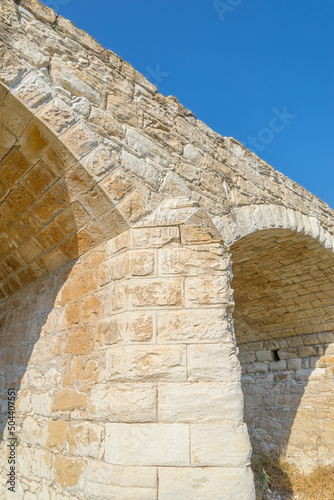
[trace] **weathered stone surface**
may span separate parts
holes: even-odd
[[[228,287],[228,280],[227,276],[210,277],[204,276],[202,277],[186,278],[186,287],[185,291],[187,307],[192,307],[200,305],[211,305],[228,304],[231,299],[231,293]]]
[[[136,156],[126,151],[123,151],[123,163],[126,170],[128,170],[137,177],[138,177],[146,181],[154,190],[158,190],[159,180],[159,170]]]
[[[206,310],[193,309],[184,311],[158,311],[157,316],[157,337],[158,343],[192,343],[229,342],[231,335],[228,328],[229,327],[224,313],[216,309]]]
[[[145,135],[138,131],[134,129],[129,129],[126,135],[129,146],[136,151],[150,158],[154,161],[159,165],[167,167],[171,161],[171,156],[167,153],[153,141]]]
[[[67,147],[74,153],[77,158],[81,158],[91,152],[98,144],[98,138],[83,122],[79,122],[74,125],[66,132],[61,136],[62,140]]]
[[[147,250],[143,251],[131,252],[131,274],[134,276],[147,276],[153,274],[154,270],[154,266],[155,260],[153,251],[148,251]]]
[[[179,231],[179,227],[159,227],[155,228],[144,228],[132,229],[131,233],[132,235],[132,243],[134,247],[161,247],[170,242],[174,241],[178,241],[180,238]]]
[[[124,348],[118,347],[110,348],[107,352],[107,367],[109,380],[118,380],[122,379],[139,380],[154,380],[185,381],[187,372],[186,361],[186,352],[184,346],[170,347],[158,347],[145,345],[147,346],[136,346]]]
[[[55,98],[50,103],[46,105],[39,111],[38,116],[53,130],[58,134],[63,132],[70,127],[75,123],[76,119],[73,113],[69,107],[59,99]]]
[[[170,384],[159,384],[159,420],[166,422],[206,422],[222,420],[228,417],[234,422],[238,422],[242,420],[243,410],[243,403],[239,384],[222,383]]]
[[[68,458],[68,457],[58,454],[55,463],[55,467],[56,481],[61,488],[72,488],[77,486],[85,467],[85,462],[79,459]]]
[[[187,347],[188,355],[188,376],[190,381],[230,381],[239,382],[239,363],[233,346],[229,347],[222,345],[200,345],[196,346],[190,345]]]
[[[180,306],[182,302],[182,282],[180,279],[170,278],[171,279],[157,280],[142,280],[132,284],[132,286],[129,291],[131,302],[134,307],[153,306]]]
[[[83,457],[86,456],[94,458],[99,458],[102,456],[103,450],[101,446],[102,433],[104,429],[102,426],[88,422],[81,424],[72,424],[69,429],[69,450],[71,454]]]
[[[136,342],[141,342],[152,341],[154,334],[154,319],[152,313],[130,313],[127,318],[126,327],[127,336],[131,341]]]
[[[45,448],[50,449],[56,449],[60,452],[64,447],[66,442],[69,423],[63,420],[50,420],[41,428],[40,433],[39,444]]]
[[[72,24],[35,0],[2,0],[0,31],[7,46],[0,45],[0,340],[1,412],[7,414],[6,388],[19,387],[17,401],[18,469],[17,496],[23,500],[64,500],[68,498],[162,500],[254,499],[252,479],[248,466],[249,449],[242,419],[243,402],[237,353],[240,348],[245,400],[245,417],[252,435],[287,450],[287,457],[310,469],[318,462],[333,463],[333,298],[333,212],[323,203],[260,160],[233,139],[220,137],[198,120],[173,97],[164,97],[129,65]],[[6,498],[6,438],[0,448],[0,497]],[[105,464],[105,457],[123,465]],[[105,440],[105,425],[110,431]]]
[[[204,466],[218,466],[239,468],[250,465],[251,449],[246,424],[239,425],[229,422],[221,422],[212,424],[192,424],[190,429],[191,437],[191,457],[192,465],[201,467]]]
[[[155,386],[148,384],[123,384],[101,385],[95,385],[92,389],[89,403],[92,414],[97,420],[104,419],[110,422],[147,422],[156,420],[157,394],[157,390]]]
[[[107,462],[116,465],[149,465],[153,466],[158,465],[174,465],[185,466],[189,465],[189,430],[187,425],[183,424],[163,424],[154,423],[150,424],[106,424],[106,447],[105,458]]]
[[[218,246],[206,246],[202,247],[197,245],[196,247],[189,247],[185,248],[181,247],[171,247],[162,250],[161,254],[162,270],[162,274],[205,274],[211,271],[225,271],[229,264],[229,257],[223,255],[223,249]]]
[[[153,467],[124,467],[93,461],[89,461],[85,475],[84,492],[87,498],[94,500],[109,500],[112,498],[119,500],[126,500],[133,497],[137,500],[156,500],[157,480],[157,470]]]
[[[159,497],[163,500],[174,500],[178,498],[185,500],[217,500],[222,500],[222,498],[229,500],[255,500],[255,494],[253,482],[253,475],[249,467],[240,469],[212,467],[206,468],[178,468],[164,467],[159,469]]]

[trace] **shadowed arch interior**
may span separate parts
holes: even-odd
[[[6,395],[7,387],[22,388],[23,401],[25,396],[24,388],[27,381],[26,371],[29,362],[36,362],[39,370],[35,380],[48,379],[51,387],[57,383],[54,374],[61,369],[55,362],[51,372],[43,360],[50,359],[64,348],[64,334],[52,340],[48,337],[61,321],[53,310],[60,291],[69,277],[72,269],[78,258],[122,232],[127,226],[123,218],[115,208],[112,202],[74,156],[41,121],[9,92],[0,85],[0,337],[1,397],[0,438],[7,422]],[[77,289],[90,286],[90,278],[84,275],[77,279]],[[90,265],[84,264],[86,275]],[[73,333],[83,335],[82,330]]]
[[[334,352],[333,348],[334,334],[334,255],[330,250],[324,249],[318,241],[310,237],[289,230],[271,229],[250,234],[232,245],[234,298],[235,302],[234,323],[243,371],[243,389],[245,397],[245,416],[254,444],[285,450],[288,458],[305,468],[312,468],[317,462],[333,463],[334,433],[332,428],[334,400]]]

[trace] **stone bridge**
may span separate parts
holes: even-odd
[[[0,306],[1,498],[39,500],[87,499],[106,500],[254,500],[255,495],[250,465],[251,445],[283,450],[288,460],[309,471],[319,463],[333,463],[334,437],[334,213],[326,204],[258,158],[233,139],[216,134],[171,96],[163,97],[152,84],[119,57],[37,0],[1,0],[0,11]],[[12,438],[7,421],[9,388],[16,391],[15,494],[8,490],[8,444]]]

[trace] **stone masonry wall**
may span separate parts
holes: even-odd
[[[254,445],[266,449],[282,449],[288,460],[310,471],[316,464],[331,464],[333,459],[334,435],[333,431],[334,411],[333,371],[334,357],[334,332],[324,333],[304,335],[282,339],[252,342],[240,345],[239,358],[243,369],[242,384],[245,400],[245,419]]]
[[[234,277],[232,282],[235,303],[234,320],[235,331],[240,353],[239,357],[243,370],[242,385],[245,398],[245,416],[254,446],[281,450],[293,464],[308,470],[320,463],[331,464],[333,459],[334,431],[333,424],[334,366],[334,254],[322,248],[318,241],[308,236],[281,229],[271,229],[250,234],[240,240],[231,247]]]
[[[5,498],[12,498],[6,487],[7,476],[6,389],[15,384],[17,394],[17,499],[37,500],[92,499],[147,500],[255,500],[253,480],[249,466],[250,445],[243,417],[243,399],[240,381],[241,374],[233,328],[233,304],[230,244],[233,258],[236,334],[243,362],[247,420],[254,435],[263,424],[266,433],[273,432],[273,407],[293,429],[289,451],[292,457],[307,440],[306,455],[313,460],[315,449],[326,462],[332,448],[331,439],[321,437],[330,430],[332,359],[333,301],[332,283],[334,239],[334,212],[323,202],[263,162],[234,139],[218,136],[173,97],[160,96],[155,87],[123,60],[37,0],[2,0],[0,4],[0,323],[0,346],[2,399],[1,494]],[[280,312],[272,306],[275,277],[269,257],[276,242],[288,249],[283,286],[291,285],[305,246],[311,265],[308,278],[285,296]],[[262,268],[246,273],[247,243],[258,232],[263,245]],[[278,342],[282,360],[274,362],[268,336]],[[293,425],[293,406],[304,390],[303,397]],[[310,296],[306,319],[299,306]],[[280,241],[270,231],[288,229]],[[279,442],[285,431],[280,431],[273,441]],[[320,409],[310,408],[312,397]],[[289,321],[283,321],[283,312],[289,313]]]
[[[165,197],[186,196],[201,204],[218,221],[235,207],[266,204],[271,204],[292,209],[317,219],[323,227],[333,234],[334,228],[332,212],[327,205],[298,185],[272,168],[233,139],[220,136],[200,121],[172,96],[166,97],[158,93],[156,87],[110,50],[105,49],[86,33],[78,29],[70,22],[35,0],[3,0],[0,11],[2,64],[0,78],[14,96],[27,106],[35,116],[50,128],[80,161],[115,203],[127,221],[133,222],[156,207]],[[118,186],[126,187],[126,193],[120,199],[108,179],[112,171],[111,179]]]
[[[223,490],[230,499],[253,499],[252,475],[249,468],[250,446],[246,427],[243,423],[243,401],[240,383],[240,374],[231,322],[230,258],[202,211],[185,201],[164,207],[138,225],[9,298],[1,303],[1,380],[3,388],[12,386],[19,387],[17,402],[18,469],[16,498],[43,499],[83,498],[99,500],[114,498],[143,500],[196,499],[220,499]],[[7,434],[5,430],[1,448],[1,494],[9,499],[6,482]],[[7,403],[4,389],[3,414]],[[202,222],[194,226],[193,219]]]

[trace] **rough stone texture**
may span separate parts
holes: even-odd
[[[247,236],[232,246],[234,266],[234,279],[232,283],[236,306],[234,314],[237,340],[241,351],[239,357],[243,370],[242,385],[245,397],[245,417],[254,445],[285,450],[286,458],[307,470],[312,469],[316,463],[332,464],[334,433],[332,424],[334,417],[333,407],[334,399],[333,358],[334,332],[334,261],[333,254],[324,250],[318,242],[313,239],[285,230],[271,230]]]
[[[253,442],[260,439],[272,447],[287,444],[288,458],[306,468],[333,461],[333,326],[334,216],[328,206],[255,156],[233,139],[219,136],[198,120],[173,97],[162,97],[154,86],[121,59],[37,0],[2,0],[0,10],[0,376],[1,391],[0,496],[7,499],[7,387],[16,387],[17,437],[16,497],[30,499],[205,500],[254,500],[255,495],[249,463],[250,447],[243,419],[240,358],[242,369],[246,419]]]

